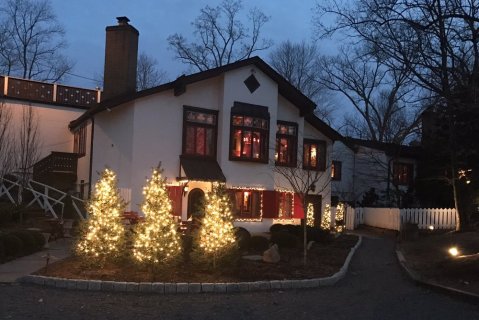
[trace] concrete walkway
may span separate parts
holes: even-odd
[[[60,239],[49,243],[49,249],[45,249],[31,255],[22,257],[0,265],[0,283],[10,283],[21,277],[32,273],[45,266],[48,253],[50,254],[50,263],[52,263],[65,258],[71,254],[72,239]]]

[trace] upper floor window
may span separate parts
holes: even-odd
[[[182,151],[183,155],[187,155],[205,157],[210,157],[214,158],[216,154],[217,116],[218,112],[214,110],[203,109],[184,106],[183,136],[183,149]]]
[[[277,127],[276,138],[275,161],[276,165],[292,166],[296,166],[297,142],[297,137],[298,125],[294,123],[282,121],[278,121]]]
[[[414,165],[406,163],[396,162],[393,165],[393,183],[397,185],[408,185],[412,184],[413,180],[413,166]]]
[[[342,162],[338,161],[332,161],[331,170],[331,178],[332,180],[337,181],[341,180],[342,170]]]
[[[86,126],[85,124],[81,126],[74,132],[74,141],[73,152],[77,154],[81,157],[86,155]]]
[[[266,107],[256,106],[235,102],[235,106],[231,110],[231,126],[230,157],[231,160],[245,160],[263,162],[268,162],[269,115]]]
[[[324,171],[326,162],[326,145],[325,141],[308,139],[304,139],[303,148],[303,168],[311,170],[319,170]]]
[[[244,190],[232,190],[233,198],[233,208],[232,208],[235,218],[240,219],[261,219],[261,195],[260,191]]]
[[[280,192],[277,197],[278,201],[278,218],[281,219],[291,219],[293,216],[293,193],[285,192]]]

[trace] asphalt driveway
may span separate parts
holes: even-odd
[[[153,319],[353,319],[479,319],[479,304],[465,301],[458,298],[428,290],[411,282],[401,270],[394,253],[394,238],[389,234],[372,234],[368,233],[352,261],[348,275],[335,286],[308,290],[247,293],[223,295],[213,294],[179,295],[169,295],[163,296],[132,294],[73,291],[16,284],[0,286],[0,319]]]

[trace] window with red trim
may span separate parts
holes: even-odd
[[[326,141],[308,139],[304,139],[303,146],[303,167],[304,169],[324,171],[325,170],[326,156]]]
[[[291,219],[293,216],[293,194],[288,192],[280,192],[277,194],[278,204],[278,219]]]
[[[341,180],[342,172],[342,162],[338,161],[332,161],[331,168],[331,179],[335,181],[339,181]]]
[[[297,133],[298,125],[295,123],[282,121],[278,121],[277,126],[276,138],[275,161],[276,165],[289,166],[296,166],[297,154]]]
[[[411,185],[413,181],[413,166],[414,165],[406,163],[396,162],[393,165],[393,183],[397,185]]]
[[[184,106],[183,139],[183,155],[197,156],[202,157],[209,157],[214,158],[216,154],[217,116],[217,111]]]
[[[268,152],[269,121],[270,120],[246,115],[232,114],[231,123],[231,146],[230,159],[249,160],[254,161],[267,162]]]
[[[260,191],[246,190],[232,190],[231,193],[233,197],[233,213],[236,219],[257,219],[261,218],[261,195]]]

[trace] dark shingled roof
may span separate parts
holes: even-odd
[[[413,158],[419,158],[421,151],[421,146],[411,146],[401,145],[393,143],[388,143],[369,140],[365,140],[348,137],[345,137],[343,141],[345,144],[351,147],[357,146],[361,146],[370,148],[384,151],[386,155]]]
[[[292,103],[299,109],[302,116],[312,113],[315,108],[316,104],[303,94],[278,73],[270,66],[259,57],[252,57],[247,59],[239,61],[219,67],[196,73],[189,75],[185,75],[181,76],[174,81],[149,89],[103,101],[83,114],[77,119],[70,123],[70,128],[74,128],[93,116],[98,113],[108,109],[112,109],[124,103],[140,98],[168,90],[173,90],[174,95],[180,95],[185,92],[187,85],[218,76],[226,72],[250,65],[254,65],[277,83],[279,93]]]
[[[180,164],[184,171],[186,176],[189,180],[202,181],[218,181],[225,182],[226,180],[221,168],[216,160],[205,159],[199,158],[192,158],[180,156]]]

